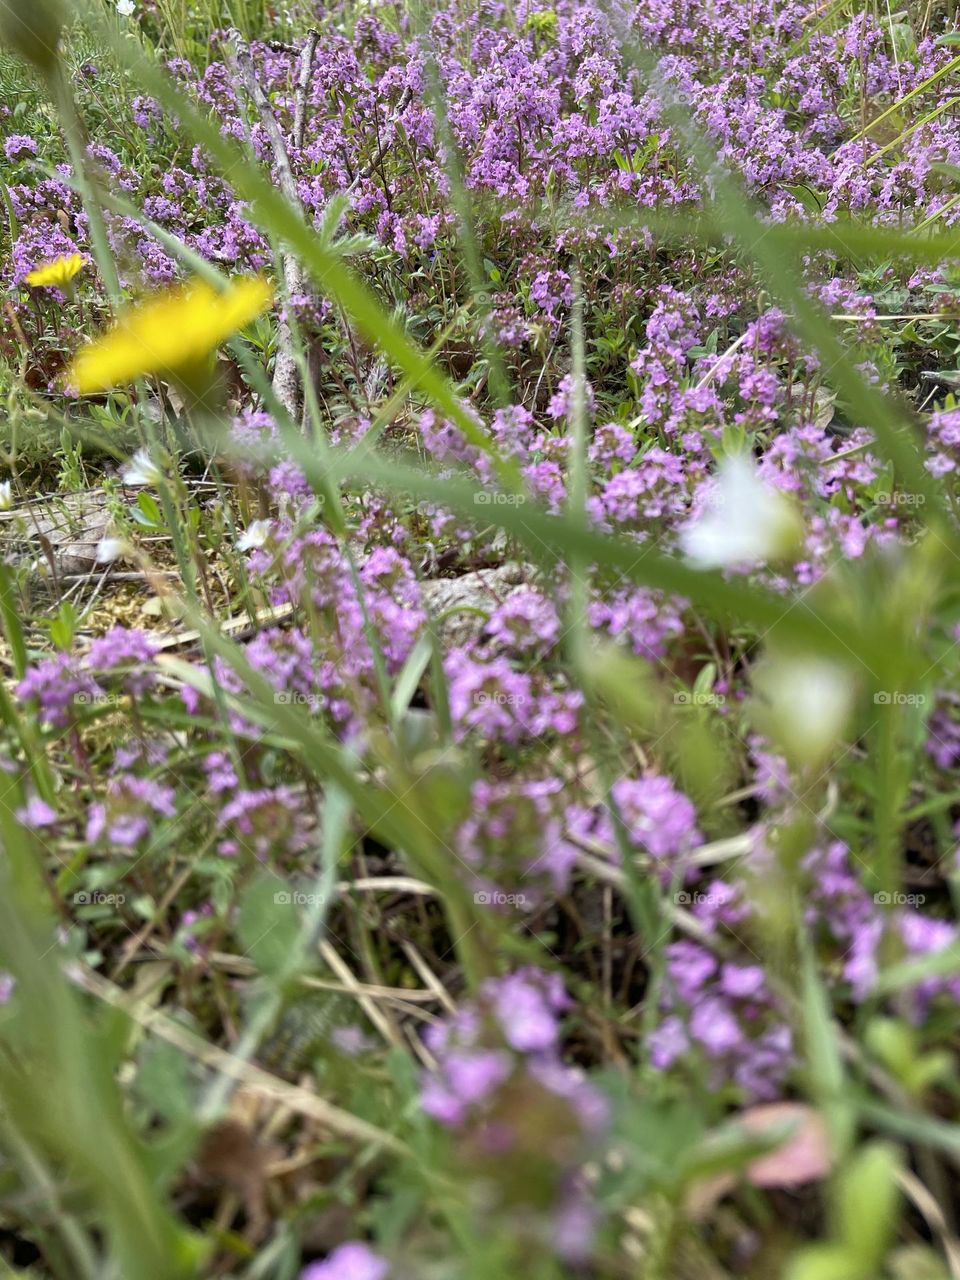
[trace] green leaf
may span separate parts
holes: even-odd
[[[853,1129],[852,1105],[845,1094],[845,1078],[842,1057],[828,994],[816,969],[810,950],[806,946],[802,966],[803,992],[802,1003],[804,1031],[811,1076],[812,1093],[828,1120],[828,1125],[836,1155],[842,1155],[852,1139]]]
[[[132,513],[137,522],[147,527],[154,528],[162,528],[164,524],[162,512],[157,500],[146,490],[141,490],[137,500],[137,508]]]
[[[193,1117],[197,1082],[183,1053],[171,1044],[161,1040],[151,1039],[145,1043],[141,1052],[135,1079],[136,1092],[142,1103],[155,1115],[169,1122],[183,1121]]]
[[[863,1274],[872,1276],[880,1267],[897,1226],[899,1194],[896,1179],[899,1162],[895,1149],[883,1142],[872,1142],[861,1150],[841,1176],[837,1203],[839,1231],[846,1246],[861,1263]]]
[[[296,951],[300,926],[300,915],[295,890],[274,873],[262,872],[247,884],[240,895],[237,922],[238,933],[245,952],[263,974],[277,977],[284,971],[291,955]]]
[[[876,995],[886,995],[912,987],[927,979],[934,977],[952,976],[960,972],[960,944],[953,944],[938,951],[894,965],[878,974]]]
[[[841,1245],[835,1244],[822,1244],[806,1248],[791,1261],[784,1274],[784,1280],[867,1280],[867,1275],[860,1266],[857,1258]],[[876,1280],[871,1274],[868,1280]]]
[[[820,214],[823,208],[823,200],[813,189],[803,184],[797,185],[785,184],[784,188],[798,200],[809,213]]]

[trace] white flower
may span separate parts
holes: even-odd
[[[262,547],[267,540],[272,526],[269,521],[257,519],[251,522],[237,540],[237,548],[242,551]]]
[[[117,0],[116,6],[116,10],[119,16],[126,18],[130,17],[134,14],[136,7],[132,0]]]
[[[114,537],[104,537],[98,544],[96,550],[96,562],[101,563],[110,563],[122,558],[128,550],[127,544],[123,539]]]
[[[742,454],[725,458],[719,465],[716,482],[700,515],[680,530],[680,544],[688,559],[700,568],[721,568],[754,564],[783,557],[799,543],[802,530],[799,519],[789,501],[777,490],[761,481],[752,459]]]
[[[758,666],[752,679],[757,698],[754,704],[754,717],[759,727],[791,760],[804,764],[820,763],[840,739],[852,710],[856,690],[855,681],[849,669],[830,659],[809,654],[767,657]]]
[[[0,483],[0,511],[6,511],[11,509],[13,505],[13,500],[12,483],[8,479]]]
[[[162,480],[162,472],[152,461],[146,449],[140,449],[134,455],[121,475],[122,482],[129,486],[155,486]]]

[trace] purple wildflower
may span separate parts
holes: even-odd
[[[311,1264],[301,1273],[300,1280],[386,1280],[389,1270],[388,1262],[362,1242],[348,1242],[337,1247],[325,1261]]]

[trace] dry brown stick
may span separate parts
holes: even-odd
[[[252,1092],[275,1101],[295,1113],[315,1121],[330,1132],[355,1141],[372,1144],[398,1154],[409,1154],[408,1146],[393,1135],[325,1101],[301,1086],[289,1084],[264,1069],[244,1061],[173,1020],[162,1010],[144,1007],[130,999],[129,994],[88,967],[78,963],[70,967],[68,975],[77,986],[114,1008],[122,1011],[140,1026],[172,1044],[188,1055],[211,1069],[238,1081]]]
[[[121,955],[110,976],[111,980],[116,983],[140,948],[146,944],[168,909],[194,872],[194,862],[190,862],[168,888],[152,917],[137,932],[127,939],[121,950]]]
[[[303,146],[306,118],[306,104],[309,85],[319,34],[314,28],[308,32],[300,57],[298,80],[294,103],[294,119],[293,138],[295,147],[299,150]]]
[[[298,190],[285,140],[270,103],[257,77],[248,42],[235,28],[228,32],[229,47],[234,51],[227,55],[234,68],[238,80],[255,106],[271,148],[279,187],[285,198],[294,206],[300,205]],[[304,291],[305,277],[301,264],[294,254],[280,250],[285,297],[278,316],[277,347],[272,385],[273,393],[295,421],[299,421],[302,399],[301,379],[288,312],[290,299]],[[295,103],[295,118],[300,120],[300,137],[304,126],[305,101],[316,44],[316,33],[311,33],[303,50]]]
[[[376,1000],[386,1001],[398,1006],[443,1003],[439,995],[431,989],[412,989],[360,983],[355,978],[350,984],[318,978],[308,974],[300,974],[296,980],[298,985],[308,989],[351,995],[362,994]],[[212,965],[229,973],[244,976],[254,976],[259,972],[255,964],[243,956],[225,952],[213,951],[206,954]],[[451,1001],[451,1012],[456,1010]]]
[[[456,1012],[456,1005],[438,977],[429,967],[415,946],[411,943],[404,941],[402,947],[409,960],[429,989],[443,1005],[447,1012],[452,1014]]]
[[[360,182],[371,176],[378,166],[379,155],[374,155],[364,164],[359,166],[349,185],[344,190],[345,195],[350,195]],[[386,123],[395,127],[400,117],[413,98],[413,92],[409,87],[405,87]]]

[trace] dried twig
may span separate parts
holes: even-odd
[[[69,975],[79,987],[114,1008],[122,1011],[140,1026],[179,1048],[183,1052],[213,1070],[242,1083],[248,1091],[273,1100],[295,1113],[314,1121],[330,1132],[349,1139],[383,1148],[398,1154],[408,1154],[407,1145],[391,1134],[329,1103],[302,1087],[289,1084],[268,1072],[208,1042],[192,1031],[176,1022],[163,1011],[130,1000],[129,994],[88,967],[78,964],[70,969]]]
[[[310,29],[300,55],[298,79],[294,105],[294,121],[293,138],[295,147],[299,150],[303,146],[305,126],[307,96],[319,34],[315,29]]]
[[[319,953],[323,960],[356,1000],[370,1021],[383,1037],[387,1043],[394,1047],[403,1047],[403,1041],[387,1010],[380,1008],[376,1001],[364,992],[363,986],[331,945],[326,942],[319,942]]]
[[[299,206],[299,194],[286,143],[270,103],[257,77],[248,43],[237,29],[230,29],[228,39],[233,52],[227,54],[238,80],[255,107],[270,144],[279,186],[285,198],[294,206]],[[303,394],[292,329],[287,311],[291,298],[304,292],[305,278],[301,264],[295,255],[281,250],[281,260],[286,306],[281,307],[278,321],[277,348],[272,386],[274,394],[295,421],[299,419]],[[306,99],[318,36],[313,30],[308,36],[302,51],[294,107],[294,143],[299,148],[302,144],[305,121]]]

